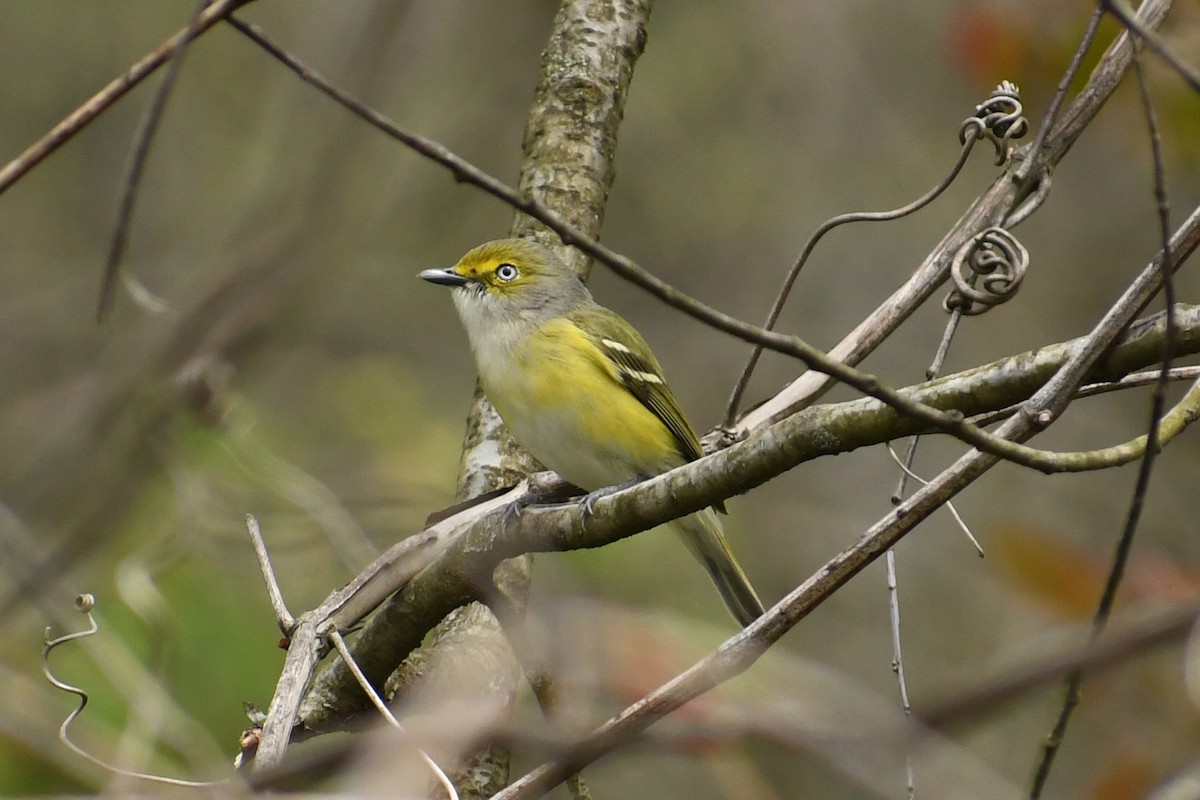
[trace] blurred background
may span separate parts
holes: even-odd
[[[155,313],[120,291],[105,322],[96,324],[97,293],[136,127],[162,76],[154,76],[0,197],[0,631],[0,795],[96,790],[111,779],[58,744],[55,730],[75,702],[40,677],[41,630],[84,627],[70,602],[82,590],[98,595],[101,636],[53,653],[54,670],[92,695],[75,738],[105,759],[188,778],[224,777],[245,720],[241,701],[267,704],[284,655],[242,519],[259,516],[292,611],[313,607],[382,549],[451,501],[474,372],[447,296],[414,276],[508,230],[510,210],[349,116],[229,28],[216,27],[189,50],[146,169],[124,267],[163,304]],[[940,180],[956,157],[958,125],[1001,79],[1017,81],[1035,127],[1085,25],[1092,3],[1007,0],[742,4],[659,3],[626,109],[603,241],[675,285],[727,312],[758,322],[809,232],[834,213],[901,206]],[[916,707],[1043,651],[1080,643],[1132,494],[1135,468],[1052,478],[1002,465],[959,497],[958,508],[988,553],[981,561],[946,512],[929,520],[897,550],[907,674]],[[396,121],[515,185],[525,119],[555,2],[329,2],[260,0],[240,12],[321,73]],[[964,325],[946,368],[948,372],[1085,333],[1158,248],[1148,138],[1129,82],[1056,171],[1050,201],[1016,232],[1032,253],[1031,273],[1014,301]],[[580,724],[600,721],[735,632],[714,591],[673,537],[651,532],[603,549],[537,558],[531,623],[558,654]],[[6,2],[0,33],[0,160],[7,162],[188,20],[193,0]],[[1091,681],[1047,792],[1053,797],[1136,798],[1195,756],[1200,718],[1184,690],[1182,648],[1171,646]],[[888,511],[897,471],[882,447],[807,463],[730,505],[733,547],[765,600],[776,601]],[[828,348],[893,291],[998,171],[982,147],[946,196],[911,220],[839,229],[824,240],[803,273],[779,327]],[[598,797],[877,797],[825,757],[753,735],[698,751],[662,746],[610,758],[587,771]],[[896,704],[884,572],[875,564],[789,634],[761,668],[714,695],[713,702],[809,700],[815,674]],[[1190,431],[1160,458],[1120,606],[1145,608],[1195,594],[1200,580],[1200,445]],[[672,311],[598,267],[592,290],[643,330],[698,430],[714,427],[749,348]],[[955,743],[1005,780],[1022,787],[1059,704],[1057,683],[951,732]],[[1177,222],[1200,200],[1200,101],[1156,63],[1148,71],[1163,131],[1168,183]],[[1107,446],[1144,428],[1149,395],[1131,392],[1083,402],[1037,443],[1071,450]],[[897,385],[919,382],[944,329],[944,313],[931,302],[864,365]],[[769,397],[798,371],[791,361],[766,356],[751,387],[750,402]],[[1200,13],[1183,2],[1165,30],[1181,52],[1196,53]],[[916,470],[930,476],[963,449],[952,441],[923,442]],[[1195,276],[1180,273],[1179,300],[1196,301]]]

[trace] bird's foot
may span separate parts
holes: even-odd
[[[582,522],[586,526],[589,520],[595,514],[595,503],[601,499],[631,487],[645,480],[646,476],[637,476],[621,483],[599,489],[589,493],[580,500]]]
[[[549,505],[563,502],[579,495],[582,490],[564,481],[552,472],[539,472],[528,477],[528,491],[505,507],[501,520],[502,529],[506,529],[511,522],[518,519],[526,508],[536,505]]]
[[[526,508],[539,502],[539,496],[532,494],[525,494],[508,504],[504,509],[501,519],[501,529],[506,531],[512,522],[519,519]]]

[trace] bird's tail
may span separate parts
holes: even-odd
[[[706,569],[731,614],[742,626],[747,626],[764,613],[763,605],[729,547],[720,521],[714,509],[709,508],[675,521],[672,526],[688,548]]]

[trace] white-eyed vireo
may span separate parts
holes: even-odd
[[[639,333],[623,318],[596,303],[577,275],[550,250],[533,242],[513,239],[485,243],[465,254],[454,267],[421,271],[420,278],[453,288],[452,298],[467,332],[483,389],[517,441],[548,468],[584,490],[592,491],[659,474],[702,456],[698,439],[663,377],[659,363]],[[716,512],[711,507],[670,523],[707,570],[733,616],[745,626],[764,612],[762,604],[730,550]]]

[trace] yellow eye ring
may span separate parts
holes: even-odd
[[[510,263],[502,263],[495,269],[495,274],[498,279],[503,282],[510,282],[518,277],[519,272],[516,266]]]

